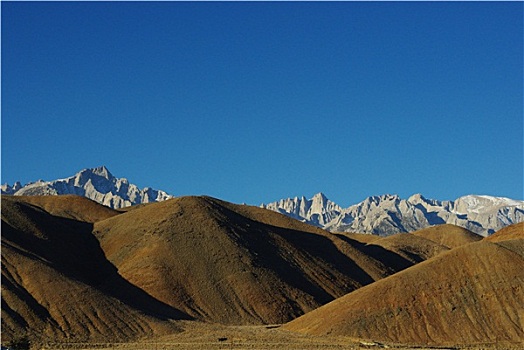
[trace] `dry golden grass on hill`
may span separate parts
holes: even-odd
[[[409,344],[450,345],[488,343],[524,343],[524,258],[514,251],[524,251],[524,239],[508,241],[511,248],[484,241],[464,245],[351,293],[290,322],[284,327],[290,330],[323,336],[338,335],[378,341]]]
[[[481,240],[483,237],[472,232],[464,228],[455,225],[447,224],[435,226],[413,232],[412,234],[432,241],[445,247],[452,249],[463,245]]]
[[[133,339],[177,329],[171,321],[192,317],[196,319],[234,324],[256,324],[284,322],[384,276],[391,272],[380,262],[367,255],[351,244],[327,232],[259,208],[233,205],[207,197],[188,197],[139,207],[120,213],[104,207],[84,198],[72,196],[26,197],[2,196],[2,272],[4,277],[2,313],[3,339],[27,332],[34,338],[74,339],[87,341]]]
[[[399,350],[449,350],[453,349],[476,350],[522,350],[522,344],[516,343],[482,344],[454,346],[404,345],[400,344],[373,342],[341,336],[317,336],[288,331],[275,325],[263,326],[231,326],[198,322],[182,322],[181,327],[185,330],[179,333],[147,339],[137,342],[122,343],[72,344],[44,344],[38,349],[104,350],[228,350],[336,350],[347,350],[378,349],[387,348]]]
[[[325,303],[387,275],[389,271],[382,264],[345,241],[325,231],[260,208],[231,204],[208,197],[184,197],[150,205],[95,223],[95,232],[107,257],[118,269],[121,275],[159,300],[182,310],[196,319],[231,324],[257,324],[286,322]]]
[[[20,202],[33,205],[42,209],[54,216],[92,223],[98,221],[117,215],[119,212],[87,198],[73,195],[47,196],[12,196],[2,195],[2,203],[7,202]]]
[[[512,226],[484,240],[466,230],[449,225],[384,238],[350,233],[331,233],[261,208],[228,203],[209,197],[186,197],[115,211],[83,198],[71,196],[25,197],[2,196],[2,341],[27,333],[35,341],[54,343],[47,348],[192,349],[346,349],[372,346],[369,340],[390,344],[447,345],[488,343],[487,348],[500,345],[511,347],[522,341],[524,266],[522,224]],[[292,321],[281,327],[264,326]]]
[[[2,340],[11,339],[26,333],[32,338],[50,338],[59,341],[74,339],[89,341],[136,339],[146,335],[176,331],[177,327],[162,319],[182,315],[152,298],[120,277],[115,268],[106,260],[98,242],[91,233],[92,224],[52,215],[20,198],[13,199],[2,197]]]
[[[508,240],[517,239],[524,239],[524,222],[520,222],[522,223],[517,223],[506,227],[498,231],[494,234],[484,239],[493,242],[500,242]]]
[[[414,234],[404,233],[401,233],[381,238],[372,242],[367,246],[374,247],[381,247],[389,251],[397,253],[399,257],[403,258],[411,263],[411,265],[424,261],[440,254],[445,251],[450,250],[446,247],[427,239]]]

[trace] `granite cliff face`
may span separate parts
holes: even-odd
[[[117,178],[113,176],[105,166],[94,168],[82,170],[75,175],[64,179],[60,179],[52,181],[44,181],[40,180],[23,186],[18,182],[11,186],[7,184],[1,186],[2,194],[10,194],[18,196],[29,195],[58,195],[71,194],[83,196],[93,200],[99,203],[116,209],[138,204],[162,201],[173,197],[164,192],[147,187],[142,189],[135,185],[130,183],[126,178]]]
[[[384,236],[402,232],[410,232],[435,225],[446,224],[453,224],[465,228],[483,236],[487,236],[500,229],[511,224],[524,221],[524,202],[500,197],[470,195],[461,197],[454,201],[442,201],[427,199],[419,194],[414,195],[407,199],[402,199],[396,195],[386,195],[370,197],[359,203],[346,208],[342,208],[330,200],[321,192],[308,201],[305,197],[285,199],[260,206],[279,212],[297,219],[331,231],[368,233]]]

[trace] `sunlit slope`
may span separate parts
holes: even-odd
[[[96,202],[85,197],[73,195],[43,196],[10,196],[2,195],[2,200],[14,202],[24,202],[40,208],[54,216],[76,220],[91,223],[105,219],[113,216],[119,214],[119,212]]]
[[[97,241],[91,232],[92,225],[86,222],[55,216],[19,198],[13,199],[2,195],[2,339],[6,341],[14,337],[27,334],[32,338],[55,341],[73,340],[78,341],[113,341],[134,339],[153,334],[161,334],[177,330],[166,320],[184,318],[183,314],[158,302],[120,277],[114,267],[106,259]],[[71,202],[60,209],[61,197],[47,197],[46,202],[56,198],[58,202],[45,204],[60,212],[69,210]],[[96,213],[83,213],[93,219]]]
[[[508,240],[517,239],[524,239],[524,222],[513,224],[498,231],[494,234],[484,239],[487,241],[496,242],[500,242]]]
[[[289,323],[285,327],[290,330],[318,335],[341,335],[378,341],[414,344],[464,344],[506,342],[524,342],[524,259],[524,239],[506,241],[504,246],[484,241],[464,245],[344,296]]]
[[[183,197],[145,206],[96,223],[95,232],[107,257],[118,269],[121,275],[159,300],[179,309],[200,320],[237,324],[278,323],[285,322],[362,286],[384,277],[390,272],[383,264],[333,234],[264,209],[241,205],[236,205],[208,197]]]
[[[452,249],[462,245],[478,241],[484,238],[483,237],[464,228],[450,224],[444,224],[426,228],[412,233],[415,235],[422,237],[449,248]]]
[[[475,244],[477,237],[450,225],[382,238],[346,233],[334,234],[262,208],[233,204],[208,197],[186,197],[115,211],[84,198],[72,196],[24,197],[2,196],[2,337],[6,340],[24,332],[41,339],[88,341],[120,341],[178,331],[177,320],[186,319],[242,325],[283,323],[309,312],[321,312],[323,304],[337,305],[327,313],[310,319],[308,314],[289,324],[290,329],[304,321],[311,325],[296,328],[318,334],[332,334],[321,327],[331,327],[332,333],[402,342],[436,343],[477,341],[492,331],[483,313],[489,309],[505,331],[504,322],[521,322],[503,307],[499,314],[494,303],[505,305],[515,298],[522,300],[522,240],[515,240],[522,227],[517,225]],[[472,327],[469,338],[459,338],[452,325],[457,322]],[[501,340],[513,338],[495,333]]]

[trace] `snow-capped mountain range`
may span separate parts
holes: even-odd
[[[472,195],[461,197],[453,201],[442,201],[427,199],[419,194],[414,195],[407,199],[402,199],[396,195],[373,196],[347,208],[343,208],[331,201],[323,193],[318,193],[310,199],[303,197],[290,198],[267,204],[262,204],[261,207],[276,211],[294,218],[328,230],[334,232],[350,232],[367,233],[385,236],[402,232],[410,232],[434,225],[449,223],[463,227],[481,235],[486,236],[510,224],[524,221],[524,201],[520,201],[499,197]]]
[[[283,199],[269,204],[262,204],[261,207],[281,213],[307,223],[335,232],[354,232],[374,234],[384,236],[402,232],[409,232],[434,225],[447,223],[461,226],[481,235],[486,236],[510,224],[524,221],[524,202],[500,197],[472,195],[461,197],[453,201],[442,201],[427,199],[418,193],[407,199],[402,199],[396,195],[386,195],[370,197],[359,203],[346,208],[341,207],[327,198],[324,194],[318,193],[308,200],[304,197]],[[95,168],[85,169],[70,177],[51,181],[37,181],[23,186],[17,181],[12,187],[8,184],[1,185],[1,193],[13,195],[55,195],[72,194],[84,196],[104,205],[117,209],[137,204],[161,201],[174,197],[165,192],[147,187],[142,189],[123,178],[115,178],[105,166]]]
[[[71,194],[84,196],[104,205],[117,209],[137,204],[161,201],[174,197],[165,192],[147,187],[142,189],[133,184],[129,183],[127,179],[114,177],[105,166],[94,168],[82,170],[75,175],[64,179],[60,179],[52,181],[44,181],[40,180],[36,182],[27,184],[23,187],[18,181],[12,186],[5,184],[1,186],[1,194],[24,195],[58,195]]]

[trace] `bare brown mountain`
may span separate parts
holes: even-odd
[[[340,335],[377,341],[410,344],[437,345],[524,342],[524,239],[513,239],[497,244],[485,240],[463,245],[351,293],[290,322],[285,327],[290,330],[318,335]]]
[[[262,208],[232,204],[208,197],[185,197],[159,203],[139,206],[127,211],[114,211],[85,198],[72,196],[24,197],[2,196],[2,326],[4,339],[25,333],[38,338],[88,340],[126,340],[174,330],[173,320],[192,318],[232,324],[282,323],[394,272],[380,260],[367,254],[354,242]]]
[[[336,233],[337,236],[349,242],[355,247],[369,256],[379,261],[390,270],[390,274],[397,272],[438,255],[449,250],[449,247],[454,247],[473,242],[482,239],[482,237],[467,230],[453,225],[440,225],[431,227],[411,233],[401,233],[389,236],[383,237],[366,234],[342,233]]]
[[[119,214],[119,211],[107,207],[85,197],[73,195],[61,195],[59,196],[2,196],[6,201],[27,203],[44,210],[48,213],[54,216],[64,218],[71,219],[83,222],[93,223],[113,216]]]
[[[337,334],[402,342],[434,343],[480,341],[487,337],[513,340],[521,333],[506,331],[505,322],[519,323],[523,316],[503,306],[522,301],[522,240],[506,239],[515,237],[514,233],[496,235],[501,242],[467,243],[478,239],[455,227],[433,228],[420,232],[380,238],[347,233],[334,234],[262,208],[233,204],[208,197],[184,197],[115,211],[84,198],[72,196],[22,197],[2,196],[2,336],[4,340],[28,333],[32,338],[59,341],[122,341],[177,332],[183,319],[241,325],[282,323],[308,313],[285,327],[290,329],[321,334]],[[486,310],[495,310],[495,320],[503,329],[493,332],[484,317]],[[458,337],[453,321],[471,328],[470,335]]]
[[[111,263],[106,260],[98,242],[92,234],[92,225],[89,221],[99,217],[109,217],[111,213],[104,207],[82,197],[38,197],[30,198],[2,196],[2,340],[6,340],[25,335],[38,339],[89,341],[109,340],[113,341],[134,339],[149,335],[176,331],[176,327],[167,320],[187,318],[183,313],[159,302],[122,278]],[[41,208],[37,204],[63,216],[55,216]],[[87,218],[85,222],[67,217]]]
[[[384,277],[392,272],[379,261],[369,256],[348,242],[328,232],[261,208],[228,203],[209,197],[184,197],[148,205],[96,223],[94,232],[109,260],[116,266],[123,277],[161,301],[179,309],[200,320],[234,324],[280,323],[285,322],[362,286]]]

